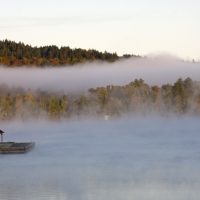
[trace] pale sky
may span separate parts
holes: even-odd
[[[69,46],[73,48],[93,48],[102,51],[106,50],[112,52],[116,52],[120,55],[126,53],[130,53],[144,55],[154,53],[167,52],[181,57],[187,59],[200,59],[200,0],[0,0],[0,39],[6,39],[23,42],[35,46],[48,45]]]

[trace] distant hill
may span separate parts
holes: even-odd
[[[4,41],[0,41],[0,65],[13,66],[51,66],[70,65],[87,62],[98,61],[102,61],[113,62],[121,58],[116,53],[100,52],[96,50],[92,49],[87,50],[78,48],[72,49],[69,47],[63,47],[59,48],[59,47],[53,45],[51,46],[33,47],[20,42],[18,43],[12,41],[6,40],[2,40]],[[127,54],[122,57],[127,58],[133,56]]]

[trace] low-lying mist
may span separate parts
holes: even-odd
[[[36,200],[117,200],[131,200],[135,199],[144,200],[187,200],[198,199],[200,195],[200,148],[200,128],[199,117],[190,117],[200,115],[179,115],[181,113],[200,110],[199,83],[185,78],[189,77],[196,81],[200,81],[200,64],[181,61],[175,58],[165,57],[129,59],[113,63],[93,63],[73,66],[36,68],[17,68],[0,67],[0,85],[6,84],[4,89],[7,93],[7,86],[21,87],[30,91],[20,94],[1,94],[0,105],[1,120],[0,129],[6,131],[4,141],[26,142],[31,141],[36,142],[36,147],[30,153],[18,155],[0,155],[0,200],[19,200],[23,199]],[[89,88],[94,88],[109,85],[121,85],[92,90],[90,95],[86,94],[73,99],[68,93],[76,93],[87,92]],[[140,113],[142,109],[148,112],[151,107],[153,115],[135,115],[130,112],[123,112],[122,116],[117,114],[123,111],[132,110]],[[86,115],[84,108],[91,104],[92,111],[98,108],[96,113],[101,113],[100,117],[87,110],[90,115]],[[171,109],[179,114],[176,118],[174,114],[159,117]],[[177,84],[165,86],[165,88],[151,87],[155,85],[160,86],[167,83],[174,83],[176,80]],[[61,96],[51,95],[51,92],[62,92],[66,94]],[[26,120],[31,113],[39,120]],[[30,92],[38,89],[46,91],[35,94]],[[112,96],[107,102],[108,90]],[[50,116],[57,120],[44,120]],[[157,115],[157,111],[163,111],[161,115]],[[109,119],[109,114],[117,112]],[[187,80],[177,81],[179,77]],[[166,106],[163,110],[163,98]],[[70,118],[71,113],[77,113]],[[44,118],[37,117],[45,114]],[[133,81],[141,78],[146,82],[139,80]],[[80,117],[80,110],[84,111]],[[59,117],[63,115],[68,119]]]
[[[83,120],[81,121],[73,120],[66,122],[50,122],[46,121],[18,122],[1,123],[1,129],[6,130],[5,141],[36,141],[36,147],[29,154],[15,155],[0,155],[0,200],[19,200],[23,199],[36,200],[68,200],[99,200],[103,199],[116,200],[130,200],[134,199],[147,200],[179,200],[198,199],[200,195],[199,189],[200,185],[200,152],[199,148],[200,138],[200,124],[198,118],[133,118],[128,117],[115,120]]]
[[[198,81],[200,80],[200,64],[198,63],[184,62],[177,58],[166,56],[156,56],[158,57],[142,58],[137,58],[127,59],[112,63],[92,63],[61,67],[47,67],[43,68],[29,67],[12,68],[4,67],[0,67],[0,84],[6,84],[10,86],[17,86],[26,88],[47,90],[53,92],[61,91],[67,93],[86,92],[89,88],[110,85],[123,85],[140,78],[144,79],[146,83],[153,85],[158,85],[175,82],[179,77],[184,79],[188,77]]]

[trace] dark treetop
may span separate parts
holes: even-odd
[[[101,61],[114,62],[120,58],[116,53],[100,52],[96,50],[92,49],[87,50],[78,48],[72,49],[69,47],[63,47],[59,48],[59,47],[53,45],[51,46],[33,47],[20,42],[18,43],[12,41],[6,40],[2,40],[4,41],[0,41],[0,64],[10,66],[21,66],[25,65],[30,66],[49,66],[70,65],[80,63],[96,61]],[[127,58],[133,56],[131,55],[125,55],[122,57]]]

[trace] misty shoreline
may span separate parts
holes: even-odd
[[[166,117],[173,116],[200,116],[200,82],[188,78],[184,80],[178,79],[175,83],[159,86],[150,86],[141,79],[137,79],[125,85],[119,86],[109,85],[105,87],[90,88],[87,94],[78,94],[52,93],[48,91],[25,89],[21,87],[10,87],[6,85],[0,85],[0,120],[10,120],[19,119],[26,120],[34,118],[54,120],[57,121],[64,119],[76,118],[78,119],[94,117],[97,118],[103,118],[107,120],[111,118],[117,118],[124,115],[143,116],[152,116],[156,115]]]
[[[100,62],[78,64],[72,67],[50,68],[39,69],[37,68],[12,68],[0,67],[0,120],[9,120],[20,119],[25,120],[33,118],[56,120],[75,118],[93,117],[106,119],[119,117],[124,115],[147,116],[157,115],[167,117],[172,115],[179,116],[185,115],[192,116],[199,116],[200,112],[200,67],[199,63],[184,62],[177,58],[172,56],[154,56],[146,58],[140,58],[136,59],[132,58],[126,59],[112,63]]]

